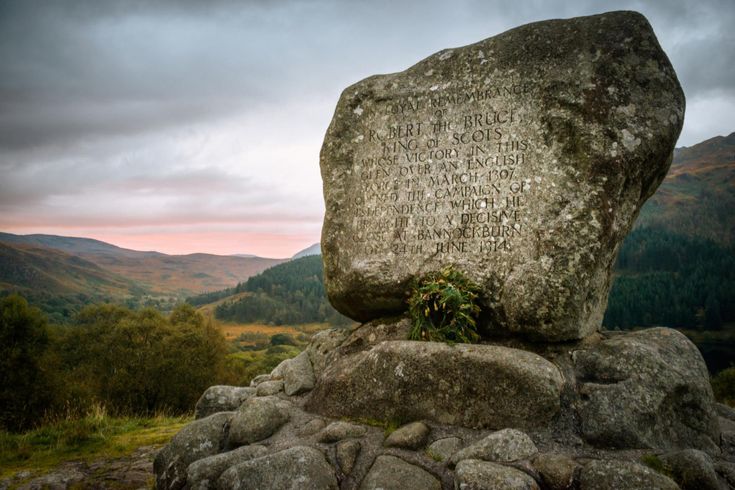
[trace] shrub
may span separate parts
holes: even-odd
[[[479,288],[460,272],[450,267],[445,267],[439,271],[430,273],[414,284],[408,302],[410,316],[414,322],[408,339],[417,340],[468,343],[473,343],[479,340],[476,324],[480,309],[477,303]]]

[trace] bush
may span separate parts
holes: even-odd
[[[102,402],[113,414],[153,414],[158,412],[179,413],[190,411],[203,391],[221,378],[227,346],[222,333],[189,305],[179,305],[168,318],[152,308],[134,311],[119,306],[99,305],[85,308],[80,314],[76,326],[58,331],[58,364],[65,373],[66,401],[70,411],[82,413],[95,402]]]
[[[450,267],[445,267],[441,271],[428,274],[415,284],[408,300],[409,312],[414,323],[408,339],[447,342],[473,343],[479,340],[476,323],[480,310],[476,302],[478,297],[479,287],[473,283],[460,272]]]
[[[30,307],[25,299],[17,295],[11,295],[0,300],[0,427],[15,432],[30,427],[47,410],[52,399],[51,384],[42,366],[41,359],[47,348],[49,341],[46,320],[40,310]]]

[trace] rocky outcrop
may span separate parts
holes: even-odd
[[[480,286],[482,307],[488,314],[488,328],[539,340],[558,341],[583,338],[599,328],[606,305],[612,263],[639,210],[665,177],[684,118],[685,97],[672,67],[644,16],[634,12],[612,12],[600,15],[528,24],[469,46],[441,51],[400,73],[370,77],[344,89],[323,143],[320,160],[326,209],[321,241],[325,266],[325,285],[332,304],[345,315],[362,322],[405,311],[405,294],[412,279],[451,264]]]
[[[456,345],[392,340],[405,334],[405,321],[396,319],[343,332],[329,331],[320,333],[298,361],[311,363],[298,371],[314,373],[314,389],[289,396],[282,390],[275,395],[249,395],[235,411],[219,413],[196,421],[180,432],[155,460],[158,488],[225,488],[257,482],[265,488],[288,488],[296,481],[282,475],[298,474],[316,488],[412,488],[540,488],[547,489],[662,488],[715,488],[735,479],[735,467],[716,442],[717,413],[732,416],[725,406],[715,410],[702,362],[687,339],[673,330],[661,329],[624,333],[607,333],[566,346],[536,345],[536,353],[498,345]],[[437,412],[398,412],[420,414],[394,429],[396,411],[370,412],[373,416],[352,417],[313,409],[324,401],[325,386],[337,391],[343,407],[351,406],[354,394],[381,404],[380,377],[409,377],[423,381],[410,395],[394,398],[392,404],[432,407],[450,406],[435,393],[447,385],[446,397],[471,410],[472,400],[482,399],[480,390],[462,375],[463,370],[506,387],[524,380],[499,382],[493,366],[517,364],[507,372],[527,373],[526,360],[556,386],[556,412],[542,423],[522,419],[539,413],[522,405],[538,403],[538,399],[523,393],[508,428],[462,422],[469,419],[442,419]],[[616,417],[616,410],[629,414],[617,419],[618,433],[632,436],[618,439],[615,447],[589,435],[589,420],[613,426],[605,417]],[[283,380],[291,362],[285,362],[253,384],[260,386]],[[646,453],[659,460],[663,475],[640,463]],[[364,383],[336,384],[332,378],[349,373]],[[514,390],[498,390],[496,397],[512,398]],[[656,413],[663,411],[669,419],[658,426]],[[649,426],[637,421],[649,409]],[[278,467],[278,478],[262,469]],[[706,452],[694,449],[704,440]],[[595,402],[597,389],[605,403]],[[315,369],[312,359],[323,364]],[[373,360],[356,364],[355,359]]]
[[[620,448],[696,448],[718,452],[720,431],[707,369],[699,351],[683,334],[671,329],[654,328],[642,331],[613,336],[593,348],[574,352],[573,357],[580,393],[579,413],[583,438],[598,446]]]
[[[520,350],[488,345],[450,345],[428,342],[398,341],[385,341],[368,350],[345,356],[327,368],[317,384],[308,404],[309,410],[333,417],[343,416],[405,421],[427,419],[442,423],[474,427],[543,427],[559,412],[561,391],[563,380],[558,368],[538,355]]]

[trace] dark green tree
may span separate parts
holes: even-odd
[[[18,295],[12,295],[0,300],[0,426],[8,430],[17,431],[29,428],[43,416],[52,398],[49,382],[41,364],[41,359],[48,345],[48,334],[46,320],[40,310],[29,306],[26,300]]]

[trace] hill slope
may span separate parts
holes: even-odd
[[[635,225],[636,229],[648,227],[667,229],[678,234],[707,238],[724,245],[735,244],[735,158],[735,132],[726,137],[718,136],[692,146],[677,149],[668,175],[658,190],[643,207]]]
[[[7,233],[0,233],[0,242],[10,246],[24,245],[34,247],[38,256],[44,250],[51,252],[64,252],[135,283],[150,294],[183,297],[188,295],[230,287],[247,278],[283,261],[279,259],[271,259],[255,257],[221,256],[209,254],[169,255],[157,252],[148,252],[125,249],[93,239],[47,235],[15,235]],[[20,286],[25,286],[22,282],[18,283],[10,283]],[[5,282],[3,276],[0,274],[0,282]]]

